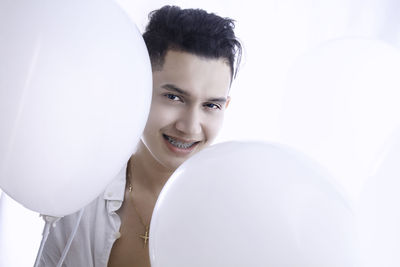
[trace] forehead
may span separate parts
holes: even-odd
[[[178,51],[169,50],[165,56],[164,64],[162,68],[153,72],[153,77],[154,89],[161,89],[166,84],[171,84],[183,90],[191,95],[197,96],[214,97],[214,96],[219,97],[226,96],[228,93],[231,81],[231,77],[230,68],[226,60],[222,59],[211,59],[200,57],[190,53]]]

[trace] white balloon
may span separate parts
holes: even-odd
[[[281,132],[283,142],[291,145],[303,151],[315,159],[330,171],[334,176],[348,191],[353,200],[357,202],[363,182],[370,172],[372,164],[384,141],[400,122],[400,107],[398,103],[400,82],[400,54],[397,49],[381,41],[362,38],[344,38],[325,42],[307,53],[296,62],[288,75],[281,119]]]
[[[150,258],[153,267],[242,266],[263,267],[267,266],[326,267],[340,267],[357,266],[358,256],[353,214],[347,202],[319,167],[299,153],[283,146],[253,142],[229,142],[216,145],[200,152],[189,159],[179,167],[169,180],[160,195],[153,213],[150,229]]]
[[[363,266],[368,267],[378,266],[393,267],[400,266],[400,211],[399,207],[400,199],[399,193],[400,183],[400,167],[399,163],[400,155],[400,129],[399,127],[388,141],[378,162],[376,171],[366,182],[362,192],[358,209],[358,224],[359,228],[362,253]]]
[[[150,107],[151,95],[151,68],[148,54],[143,40],[136,27],[118,5],[110,0],[36,0],[2,0],[0,6],[0,186],[6,193],[29,209],[52,216],[61,216],[77,211],[96,197],[115,176],[126,162],[134,150],[143,130]]]

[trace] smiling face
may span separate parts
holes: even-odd
[[[174,170],[188,158],[198,151],[212,143],[221,127],[226,106],[229,102],[228,92],[230,87],[231,77],[230,67],[224,59],[206,59],[189,53],[168,50],[162,69],[153,71],[153,93],[150,114],[142,138],[143,142],[153,158],[167,169]]]

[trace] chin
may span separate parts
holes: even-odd
[[[163,166],[172,171],[174,171],[187,160],[194,155],[200,151],[208,146],[208,144],[202,143],[198,145],[195,150],[190,153],[186,155],[181,155],[179,156],[171,154],[167,155],[163,155],[166,157],[162,159],[160,157],[159,161]]]

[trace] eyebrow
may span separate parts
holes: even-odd
[[[171,92],[175,92],[185,96],[189,96],[191,95],[187,92],[183,90],[172,84],[164,84],[164,85],[160,87]],[[207,101],[212,102],[217,102],[223,104],[227,102],[227,99],[224,97],[219,97],[215,98],[211,98],[207,99]]]
[[[162,86],[162,88],[172,92],[176,92],[183,95],[188,96],[189,96],[191,95],[187,92],[183,90],[172,84],[166,84]]]

